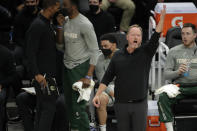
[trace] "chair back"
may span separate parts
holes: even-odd
[[[165,44],[170,48],[171,48],[182,43],[181,32],[181,28],[177,26],[178,27],[173,27],[168,30],[166,36]]]

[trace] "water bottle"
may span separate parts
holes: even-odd
[[[186,65],[186,72],[184,72],[183,76],[184,74],[184,77],[188,77],[189,75],[190,62],[187,62]]]

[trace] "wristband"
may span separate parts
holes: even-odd
[[[63,29],[63,26],[57,26],[57,29]]]
[[[90,79],[92,79],[92,76],[90,76],[86,75],[85,78]]]

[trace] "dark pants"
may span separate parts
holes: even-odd
[[[78,103],[77,100],[79,96],[79,94],[78,92],[73,90],[72,87],[73,84],[86,76],[87,73],[89,68],[89,61],[87,61],[83,63],[72,69],[68,69],[65,67],[64,66],[63,83],[64,89],[65,101],[66,105],[68,105],[66,110],[68,114],[67,114],[70,124],[70,126],[71,130],[82,131],[90,131],[89,125],[89,121],[88,116],[86,110],[86,106],[87,102],[83,100]]]
[[[114,105],[118,123],[118,131],[145,131],[146,129],[147,111],[147,99],[146,99],[141,102],[131,103],[117,103]]]
[[[34,111],[36,107],[36,96],[30,94],[26,92],[22,92],[16,97],[16,101],[18,106],[19,113],[23,121],[24,129],[24,131],[32,131],[34,128],[34,117],[35,119]],[[51,131],[68,131],[68,123],[66,115],[65,106],[64,94],[59,96],[56,102],[56,111],[55,116],[52,127]]]
[[[3,88],[0,93],[0,131],[6,131],[6,90],[7,89]]]
[[[69,123],[66,115],[66,111],[65,98],[63,94],[61,94],[58,98],[56,102],[56,112],[54,121],[55,131],[69,131]]]
[[[33,131],[34,127],[34,112],[36,104],[36,96],[34,95],[32,95],[26,92],[23,92],[19,94],[16,98],[16,102],[18,106],[18,110],[21,117],[23,121],[24,129],[24,131]]]
[[[54,117],[55,116],[56,106],[56,97],[52,95],[48,95],[48,94],[42,92],[40,84],[36,81],[34,81],[33,84],[35,88],[36,92],[36,96],[37,100],[36,105],[36,109],[35,126],[35,131],[51,131],[52,126]]]

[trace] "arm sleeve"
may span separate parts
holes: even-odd
[[[108,25],[108,33],[115,32],[115,22],[114,17],[109,14]]]
[[[39,74],[39,70],[37,64],[37,55],[39,52],[39,48],[40,40],[42,36],[43,28],[41,24],[39,24],[33,23],[30,27],[27,33],[26,40],[27,45],[26,54],[28,62],[28,67],[30,71],[32,76],[34,77],[35,75]]]
[[[84,38],[90,53],[90,64],[95,65],[96,65],[98,56],[99,54],[98,42],[97,41],[96,34],[95,34],[93,26],[89,24],[84,24],[82,30],[82,34]]]
[[[5,65],[7,65],[5,70],[6,74],[7,77],[4,77],[4,78],[0,80],[0,84],[4,87],[5,87],[11,84],[14,80],[16,76],[16,68],[14,60],[14,57],[10,52],[9,56],[8,54],[6,60],[7,58],[7,64]]]
[[[166,80],[171,80],[175,79],[179,77],[178,70],[174,70],[175,64],[175,59],[173,57],[173,51],[171,51],[173,50],[169,51],[169,53],[168,53],[166,62],[164,72],[164,76]]]
[[[111,61],[110,62],[110,63],[102,79],[101,83],[106,84],[104,85],[108,86],[108,84],[112,81],[115,76],[115,68],[114,61],[115,57],[113,56]]]
[[[151,37],[147,44],[145,46],[145,50],[150,57],[153,57],[156,52],[157,48],[158,48],[159,44],[160,33],[154,32],[154,33]]]
[[[58,40],[56,40],[57,42],[56,41],[56,46],[57,50],[64,53],[65,49],[65,45],[64,32],[64,25],[61,33],[62,34],[58,34],[61,35],[62,39],[62,43],[58,43]],[[58,37],[57,35],[57,31],[56,33],[56,37]],[[56,39],[57,39],[58,38],[56,38]]]
[[[13,38],[17,45],[23,46],[24,48],[25,42],[25,37],[24,39],[25,35],[25,31],[23,27],[22,26],[22,21],[19,19],[21,19],[18,14],[15,19],[14,26]]]

